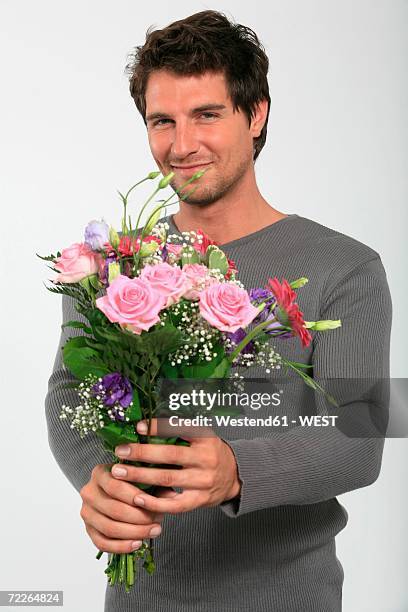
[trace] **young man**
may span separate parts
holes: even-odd
[[[134,444],[117,451],[118,456],[159,464],[180,464],[181,470],[130,468],[124,473],[104,470],[109,457],[100,450],[99,441],[90,436],[73,451],[73,440],[58,417],[61,404],[74,404],[75,397],[60,385],[71,378],[62,364],[59,349],[46,400],[50,444],[58,463],[83,498],[81,516],[96,548],[109,552],[128,552],[140,545],[142,538],[155,537],[156,573],[152,576],[138,574],[136,588],[128,595],[119,588],[107,588],[105,610],[194,611],[223,611],[339,612],[344,573],[335,553],[335,536],[347,523],[347,514],[335,496],[373,483],[379,475],[383,445],[381,438],[347,437],[338,428],[305,434],[296,428],[282,436],[247,437],[224,441],[217,437],[194,439],[189,448]],[[193,194],[180,204],[180,211],[168,219],[172,233],[201,228],[237,263],[240,278],[247,288],[262,286],[271,275],[293,279],[306,275],[310,284],[297,297],[307,320],[342,319],[342,329],[314,337],[313,345],[303,351],[296,343],[286,342],[284,350],[294,360],[312,364],[317,379],[388,377],[391,304],[386,277],[379,255],[362,243],[296,214],[287,215],[269,206],[257,188],[253,164],[265,143],[270,100],[267,80],[268,60],[254,32],[216,12],[205,11],[149,34],[128,66],[131,93],[146,124],[151,152],[163,175],[174,172],[172,187],[177,190],[197,169],[207,169]],[[164,487],[157,499],[136,488],[130,483],[137,481]],[[78,317],[69,298],[63,297],[63,321]],[[60,348],[67,337],[62,332]],[[177,494],[171,487],[184,489]]]

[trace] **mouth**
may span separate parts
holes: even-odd
[[[200,164],[184,166],[175,165],[171,165],[172,170],[178,174],[184,174],[191,175],[199,171],[208,167],[212,164],[212,162],[209,162]]]

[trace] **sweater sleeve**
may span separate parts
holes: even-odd
[[[80,404],[80,399],[76,390],[72,388],[63,388],[67,384],[76,380],[64,365],[62,358],[62,348],[69,337],[83,335],[82,330],[75,328],[62,328],[59,344],[54,363],[53,370],[48,382],[48,390],[45,400],[45,411],[48,433],[49,446],[59,466],[65,475],[78,492],[89,481],[93,467],[99,463],[108,463],[112,461],[110,454],[104,450],[100,439],[92,432],[81,439],[78,432],[71,429],[68,419],[62,420],[59,417],[63,403],[73,408]],[[75,310],[73,297],[62,295],[62,313],[63,323],[72,320],[79,320],[87,323],[86,319]]]
[[[371,484],[377,479],[380,471],[384,441],[383,435],[358,437],[346,435],[339,426],[321,428],[295,427],[283,434],[276,433],[264,438],[224,440],[232,449],[236,459],[239,477],[242,485],[239,498],[220,504],[221,511],[233,518],[257,510],[283,505],[313,504]],[[358,266],[328,289],[322,303],[320,319],[342,319],[342,327],[334,331],[314,332],[312,360],[314,378],[323,383],[337,379],[360,381],[371,379],[389,382],[389,362],[392,304],[386,276],[381,260],[378,256]],[[369,414],[372,406],[380,410],[379,421],[383,423],[388,419],[388,398],[380,403],[374,386],[361,398],[354,402],[340,402],[341,408],[364,410]]]

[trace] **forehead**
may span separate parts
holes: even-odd
[[[179,75],[166,70],[156,70],[148,78],[145,96],[146,102],[146,114],[158,111],[164,111],[168,113],[186,110],[208,103],[229,105],[231,102],[228,93],[224,74],[219,72],[208,72],[198,75]]]

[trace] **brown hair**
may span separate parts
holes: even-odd
[[[233,104],[234,111],[240,109],[247,115],[249,126],[258,103],[266,99],[268,103],[268,111],[265,123],[259,136],[254,139],[254,162],[265,144],[270,106],[270,98],[267,76],[269,61],[263,47],[254,31],[248,27],[229,21],[225,15],[217,11],[207,10],[192,15],[184,19],[174,22],[160,30],[147,29],[145,45],[134,48],[125,70],[129,77],[131,95],[145,122],[146,110],[145,93],[149,75],[155,70],[166,69],[180,75],[195,75],[209,71],[225,73],[228,92]]]

